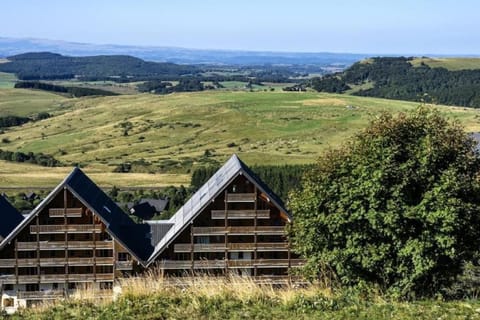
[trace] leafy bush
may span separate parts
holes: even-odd
[[[463,261],[470,261],[479,247],[480,199],[480,185],[478,179],[480,163],[473,139],[456,123],[449,122],[438,113],[426,107],[421,107],[413,112],[396,116],[385,114],[372,122],[370,126],[342,149],[330,151],[320,158],[315,168],[307,175],[302,183],[302,189],[293,193],[289,204],[296,219],[291,236],[297,252],[309,259],[305,271],[310,277],[318,274],[318,265],[325,264],[332,268],[342,282],[350,285],[364,281],[378,284],[384,288],[401,295],[418,294],[434,294],[443,286],[448,284],[461,272]]]

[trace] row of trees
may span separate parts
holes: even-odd
[[[81,87],[67,86],[53,85],[53,84],[36,81],[23,81],[21,82],[17,82],[14,87],[17,88],[35,89],[53,92],[66,94],[71,97],[75,97],[90,96],[94,95],[97,96],[112,96],[117,94],[113,92],[100,89]]]
[[[52,156],[47,154],[39,153],[27,152],[29,153],[7,151],[0,149],[0,160],[15,162],[25,162],[29,163],[36,164],[47,167],[55,167],[60,166],[63,164],[58,160]]]

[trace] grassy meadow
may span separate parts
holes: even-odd
[[[480,319],[480,302],[476,300],[451,301],[433,300],[421,300],[410,302],[389,299],[376,290],[337,289],[317,284],[300,287],[286,286],[281,288],[255,284],[250,278],[236,277],[227,278],[199,277],[192,279],[167,279],[151,274],[144,278],[129,278],[120,281],[122,291],[113,301],[111,297],[97,298],[98,292],[82,291],[75,294],[67,301],[47,304],[21,311],[7,319],[165,319],[375,319]]]
[[[413,66],[419,66],[422,62],[431,67],[432,68],[438,67],[442,67],[447,69],[451,71],[461,70],[480,69],[480,58],[417,58],[412,61]]]
[[[0,135],[0,139],[7,138],[0,145],[0,149],[51,154],[69,167],[78,163],[97,176],[99,185],[107,185],[108,181],[121,186],[136,186],[176,184],[187,182],[191,167],[214,160],[223,163],[231,154],[236,153],[248,164],[289,164],[313,162],[324,149],[337,146],[351,137],[382,111],[398,112],[414,109],[419,103],[342,95],[307,92],[273,92],[211,91],[192,93],[177,93],[165,96],[145,94],[67,99],[58,95],[38,91],[15,89],[0,90],[0,109],[2,114],[29,114],[41,111],[51,111],[55,116],[51,118],[6,130]],[[0,175],[1,184],[20,186],[39,178],[40,184],[60,181],[69,169],[54,169],[32,166],[21,175],[8,176],[8,172],[3,171]],[[453,119],[461,121],[469,131],[480,131],[480,116],[476,110],[441,106],[441,110]],[[163,175],[144,173],[134,174],[111,174],[118,164],[137,161],[142,159]],[[176,173],[182,174],[178,179]]]
[[[12,115],[23,116],[27,116],[34,115],[42,111],[51,112],[60,111],[65,108],[65,105],[73,101],[73,99],[68,99],[59,95],[39,90],[15,89],[0,89],[0,116]]]
[[[0,89],[11,88],[13,88],[16,80],[18,79],[13,74],[0,72]]]

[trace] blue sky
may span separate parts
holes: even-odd
[[[424,54],[480,54],[480,1],[466,0],[382,0],[331,0],[327,1],[301,0],[245,0],[241,1],[217,0],[140,0],[134,1],[114,0],[1,0],[0,37],[28,37],[94,43],[187,47],[192,48],[319,52],[330,52]]]

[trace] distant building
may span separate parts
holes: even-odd
[[[144,220],[150,220],[156,215],[161,213],[165,210],[168,205],[168,199],[159,199],[143,198],[136,204],[132,205],[129,209],[130,213]]]

